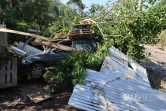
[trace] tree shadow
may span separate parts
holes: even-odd
[[[68,105],[68,102],[71,95],[71,92],[63,92],[59,94],[51,94],[52,96],[53,97],[49,99],[41,102],[39,103],[35,103],[29,99],[28,101],[20,101],[22,97],[22,92],[20,90],[21,87],[25,87],[26,88],[28,86],[34,85],[34,84],[40,88],[42,88],[46,85],[42,82],[45,82],[41,79],[38,80],[27,81],[26,80],[24,84],[24,82],[20,82],[22,83],[16,87],[13,87],[4,89],[0,89],[0,111],[3,110],[15,110],[19,111],[24,110],[38,110],[36,111],[45,110],[57,110],[55,111],[62,110],[77,111],[79,110],[75,108]],[[28,82],[30,83],[27,83]]]

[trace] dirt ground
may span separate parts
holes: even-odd
[[[152,60],[158,62],[165,62],[166,64],[166,47],[165,45],[164,50],[161,50],[160,45],[158,45],[152,46],[148,45],[143,46],[146,48],[146,52],[151,53],[150,58]]]
[[[18,89],[20,88],[28,86],[35,85],[39,87],[40,88],[44,88],[46,85],[43,79],[36,79],[38,80],[25,81],[21,81],[18,85],[17,87],[8,88],[4,89],[0,89],[0,111],[2,110],[5,111],[77,111],[79,110],[68,105],[68,102],[71,95],[71,92],[69,91],[58,94],[51,94],[52,96],[52,98],[39,103],[37,103],[37,104],[30,100],[24,101],[26,102],[21,101],[22,96],[22,92]]]

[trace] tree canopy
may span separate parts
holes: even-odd
[[[138,4],[139,2],[135,0],[127,0],[125,1],[121,0],[114,4],[109,4],[103,8],[103,10],[98,13],[93,17],[91,19],[95,22],[97,30],[98,35],[95,35],[103,38],[103,41],[98,53],[106,55],[107,54],[106,52],[108,48],[112,45],[113,45],[126,54],[138,61],[143,58],[145,58],[146,54],[145,55],[143,44],[155,44],[159,41],[158,36],[158,35],[165,27],[166,21],[166,17],[165,12],[166,14],[166,8],[165,6],[159,7],[151,6],[154,8],[150,8],[146,10],[142,10],[144,8],[143,6],[141,10],[143,11],[138,10]],[[142,6],[146,2],[153,4],[155,3],[155,0],[153,1],[142,1]]]
[[[0,3],[0,23],[5,23],[7,27],[8,28],[16,30],[23,31],[27,32],[29,28],[31,28],[41,30],[41,35],[45,35],[45,36],[49,37],[53,34],[52,33],[64,28],[64,30],[71,24],[73,20],[75,15],[78,15],[70,8],[58,0],[1,0]],[[12,42],[15,41],[19,41],[24,39],[21,36],[15,35],[10,34],[9,36],[11,36],[9,40]]]

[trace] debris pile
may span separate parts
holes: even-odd
[[[166,95],[163,93],[157,90],[151,88],[149,83],[148,76],[146,70],[140,65],[130,58],[125,55],[115,48],[111,47],[109,50],[112,56],[111,57],[107,56],[101,68],[100,72],[93,71],[93,70],[86,69],[87,75],[85,78],[86,84],[84,85],[76,85],[73,92],[68,104],[77,108],[90,111],[97,110],[103,111],[110,110],[155,110],[153,111],[160,110],[164,110],[166,105]]]
[[[93,37],[91,36],[95,33],[94,32],[91,27],[91,23],[92,24],[89,20],[88,22],[80,22],[80,24],[73,24],[73,27],[72,25],[71,29],[68,34],[68,38],[71,39],[77,37],[75,38],[80,37]]]

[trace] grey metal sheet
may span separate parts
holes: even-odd
[[[148,86],[139,82],[126,79],[122,77],[114,76],[114,74],[108,74],[91,70],[87,70],[87,76],[85,77],[86,83],[87,84],[82,86],[80,85],[76,85],[69,101],[69,105],[76,107],[80,109],[91,111],[98,110],[102,111],[111,110],[139,110],[158,111],[162,111],[166,110],[166,95],[163,93],[157,90],[152,89]]]
[[[112,46],[109,50],[110,54],[115,58],[121,62],[119,63],[122,63],[125,67],[127,64],[127,63],[131,65],[131,66],[138,76],[139,76],[144,80],[148,82],[149,82],[147,75],[146,69],[140,65],[132,59],[127,56],[123,53],[114,47]]]
[[[40,50],[27,44],[25,46],[23,50],[22,47],[24,44],[23,42],[19,42],[18,46],[16,46],[20,49],[21,49],[26,52],[28,56],[31,55],[33,55],[38,54],[44,52]]]
[[[119,61],[114,58],[107,56],[104,61],[100,71],[104,73],[116,76],[124,77],[123,78],[132,80],[133,81],[137,81],[137,82],[145,84],[149,86],[150,87],[149,81],[146,80],[139,76],[134,70],[127,66],[125,66]]]
[[[14,46],[11,46],[11,47],[14,51],[16,53],[22,56],[26,55],[27,53],[24,51]]]

